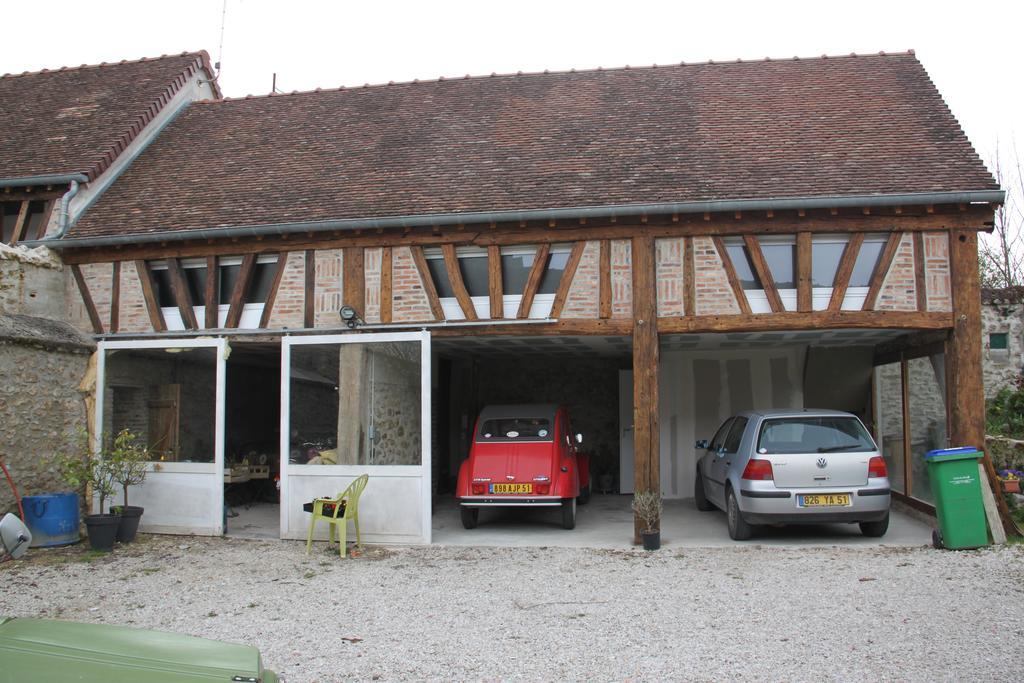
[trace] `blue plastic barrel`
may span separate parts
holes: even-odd
[[[65,545],[78,542],[80,538],[79,533],[79,497],[77,493],[65,493],[23,496],[22,503],[25,515],[25,522],[32,534],[32,541],[29,547],[41,547]]]

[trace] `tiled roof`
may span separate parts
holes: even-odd
[[[42,175],[83,173],[93,179],[103,171],[186,82],[189,77],[201,69],[211,74],[208,56],[204,51],[148,59],[0,76],[0,178],[8,179]]]
[[[180,116],[71,231],[70,238],[308,221],[709,200],[987,190],[998,188],[914,54],[902,54],[722,63],[451,79],[196,103]]]
[[[982,303],[995,305],[1002,304],[1016,304],[1024,302],[1024,286],[1013,286],[1002,288],[992,288],[982,287],[981,294]]]

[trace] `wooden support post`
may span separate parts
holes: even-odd
[[[111,333],[117,333],[119,329],[120,284],[120,277],[121,263],[115,260],[112,264],[111,296],[110,311],[110,329]]]
[[[73,275],[76,282],[87,313],[93,328],[94,333],[101,334],[104,332],[103,325],[88,287],[80,268],[78,265],[73,264],[70,266]]]
[[[230,298],[229,309],[224,328],[237,328],[239,324],[255,267],[256,254],[246,254],[243,258],[233,292]]]
[[[951,290],[953,298],[954,326],[946,345],[947,365],[947,381],[950,400],[949,410],[951,423],[950,446],[970,446],[986,450],[981,461],[988,475],[989,484],[997,502],[1004,529],[1008,535],[1019,535],[999,486],[994,467],[985,447],[985,402],[982,372],[981,315],[980,284],[978,266],[978,236],[974,230],[951,230],[950,237]]]
[[[923,244],[923,235],[919,231],[912,234],[913,243],[915,282],[915,286],[917,306],[917,310],[922,311],[927,311],[926,271]]]
[[[608,319],[612,317],[611,265],[610,240],[605,239],[600,241],[599,266],[599,318],[604,319]]]
[[[153,329],[158,332],[166,331],[166,323],[163,317],[162,311],[156,296],[153,284],[152,274],[147,262],[143,260],[136,260],[135,263],[138,277],[142,290],[144,299]]]
[[[10,245],[13,246],[22,239],[26,228],[28,212],[30,203],[27,199],[21,202],[21,206],[14,225],[12,235],[10,239]]]
[[[343,277],[342,304],[353,307],[361,319],[365,313],[365,282],[364,249],[360,247],[349,247],[343,249]]]
[[[565,269],[562,274],[549,317],[556,319],[560,317],[568,296],[576,270],[579,264],[586,246],[586,242],[579,241],[574,244]]]
[[[443,321],[445,317],[434,282],[425,258],[422,247],[418,245],[412,245],[410,250],[431,309],[435,321]]]
[[[265,301],[259,325],[260,328],[267,328],[270,320],[278,291],[289,256],[287,252],[283,252],[278,255],[278,260],[276,264],[273,279]]]
[[[380,295],[380,315],[381,323],[389,325],[392,321],[393,287],[393,271],[392,248],[391,246],[382,247],[381,258]]]
[[[744,235],[743,238],[749,254],[751,261],[773,313],[783,312],[785,309],[775,284],[773,276],[761,249],[758,238],[753,235]]]
[[[873,273],[869,285],[869,289],[861,310],[868,311],[874,309],[885,279],[902,239],[903,232],[891,232]]]
[[[750,316],[752,312],[749,302],[739,280],[724,243],[722,239],[716,235],[712,239],[721,260],[729,283],[732,289],[741,313],[741,314]]]
[[[304,327],[308,329],[314,327],[315,319],[315,250],[306,250],[304,256]]]
[[[797,303],[798,311],[803,312],[811,311],[813,306],[812,285],[812,234],[805,231],[797,234]]]
[[[653,237],[648,236],[632,238],[633,331],[634,425],[634,490],[660,492],[659,394],[658,389],[659,343],[656,304],[656,263]],[[639,543],[642,520],[634,515],[634,543]]]
[[[535,296],[546,269],[550,248],[550,244],[540,244],[537,249],[532,266],[525,284],[517,314],[517,319],[527,319],[529,315]]]
[[[218,327],[219,315],[219,274],[218,257],[214,256],[207,256],[205,288],[204,287],[205,329],[213,329]]]
[[[502,319],[504,315],[502,271],[500,248],[496,245],[490,245],[488,248],[488,278],[489,292],[490,314],[490,319]]]
[[[693,240],[693,236],[685,236],[684,241],[684,289],[683,296],[685,316],[696,316],[695,266]]]
[[[856,233],[851,236],[844,249],[833,283],[833,290],[828,308],[829,312],[837,312],[841,310],[849,284],[864,237],[863,233]]]
[[[459,265],[455,246],[451,244],[441,246],[450,285],[467,321],[474,321],[478,319],[473,302],[463,279]]]
[[[172,291],[183,322],[186,329],[191,330],[197,329],[198,325],[194,313],[193,302],[178,259],[172,257],[167,259],[168,272]]]

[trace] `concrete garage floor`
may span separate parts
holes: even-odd
[[[629,495],[594,495],[589,504],[577,507],[577,524],[573,531],[561,529],[559,508],[504,508],[482,509],[479,526],[471,531],[462,528],[457,502],[452,497],[436,498],[433,519],[433,543],[438,544],[469,546],[552,546],[613,549],[632,546],[633,522]],[[887,535],[877,540],[861,536],[858,525],[837,524],[777,527],[760,527],[757,535],[749,541],[737,542],[729,539],[724,511],[698,512],[691,499],[665,500],[662,522],[662,546],[669,548],[704,547],[736,547],[755,544],[788,547],[857,546],[918,546],[931,544],[931,527],[895,503]]]

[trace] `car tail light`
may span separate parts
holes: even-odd
[[[742,479],[747,480],[766,480],[770,481],[774,479],[772,465],[769,460],[757,459],[750,459],[746,465],[742,474]]]
[[[536,491],[538,495],[547,495],[549,491],[549,484],[546,483],[536,484]]]
[[[472,493],[474,495],[483,495],[485,491],[485,484],[477,484],[475,483],[471,485]]]
[[[881,456],[872,456],[869,461],[869,478],[882,478],[887,477],[887,467],[884,458]]]

